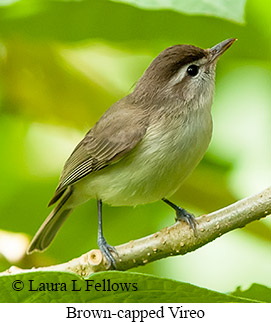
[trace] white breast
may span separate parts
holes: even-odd
[[[87,177],[76,184],[76,189],[83,203],[88,198],[100,198],[105,202],[112,205],[135,205],[148,203],[159,200],[164,197],[168,197],[174,193],[199,162],[202,158],[209,144],[212,131],[212,122],[209,109],[192,110],[185,118],[179,117],[169,119],[164,119],[149,128],[143,140],[130,153],[117,163]]]

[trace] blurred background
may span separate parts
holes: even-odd
[[[165,1],[161,8],[161,1],[102,0],[69,1],[45,0],[0,0],[0,167],[1,171],[0,192],[0,270],[6,270],[11,264],[23,267],[44,266],[67,261],[96,247],[97,225],[96,201],[92,200],[74,211],[48,249],[43,254],[24,255],[29,242],[50,211],[46,206],[58,183],[59,176],[65,161],[76,145],[110,105],[130,92],[136,82],[153,58],[166,47],[176,44],[185,43],[207,48],[227,38],[235,37],[239,40],[223,56],[218,64],[215,97],[213,107],[214,131],[211,144],[206,155],[201,163],[177,193],[172,197],[173,201],[198,215],[219,209],[249,195],[257,193],[270,185],[271,171],[271,63],[271,46],[270,1],[264,0],[212,1],[217,4],[211,10],[204,1],[190,1],[190,5],[179,8],[177,2]],[[220,291],[233,291],[238,285],[246,289],[253,281],[271,286],[271,221],[270,217],[229,233],[194,252],[186,255],[162,260],[131,271],[144,272],[188,282]],[[174,223],[173,210],[161,202],[153,204],[135,207],[104,207],[104,234],[110,244],[116,245],[145,236]],[[189,2],[182,0],[181,5]]]

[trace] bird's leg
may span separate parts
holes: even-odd
[[[185,221],[193,230],[195,235],[196,231],[196,224],[195,216],[184,209],[176,205],[168,200],[164,198],[161,200],[166,203],[174,209],[176,213],[176,217],[175,220],[178,221]]]
[[[109,264],[113,269],[116,269],[116,263],[114,258],[111,253],[111,252],[115,252],[113,253],[117,254],[117,252],[115,248],[107,243],[104,237],[102,227],[102,202],[99,198],[99,200],[97,200],[98,212],[98,238],[97,242],[100,250],[105,257]]]

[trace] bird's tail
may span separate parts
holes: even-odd
[[[66,219],[73,208],[68,208],[65,204],[70,197],[72,193],[72,189],[68,188],[63,197],[59,203],[52,211],[41,226],[35,235],[30,244],[27,251],[27,255],[35,251],[42,251],[47,248]]]

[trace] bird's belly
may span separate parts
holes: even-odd
[[[98,198],[111,205],[135,205],[149,203],[159,200],[164,197],[168,197],[174,193],[203,157],[210,141],[212,129],[211,118],[203,124],[196,124],[192,127],[187,125],[173,126],[164,129],[158,126],[149,129],[143,140],[129,153],[122,159],[116,163],[88,176],[76,184],[82,195],[90,198]]]

